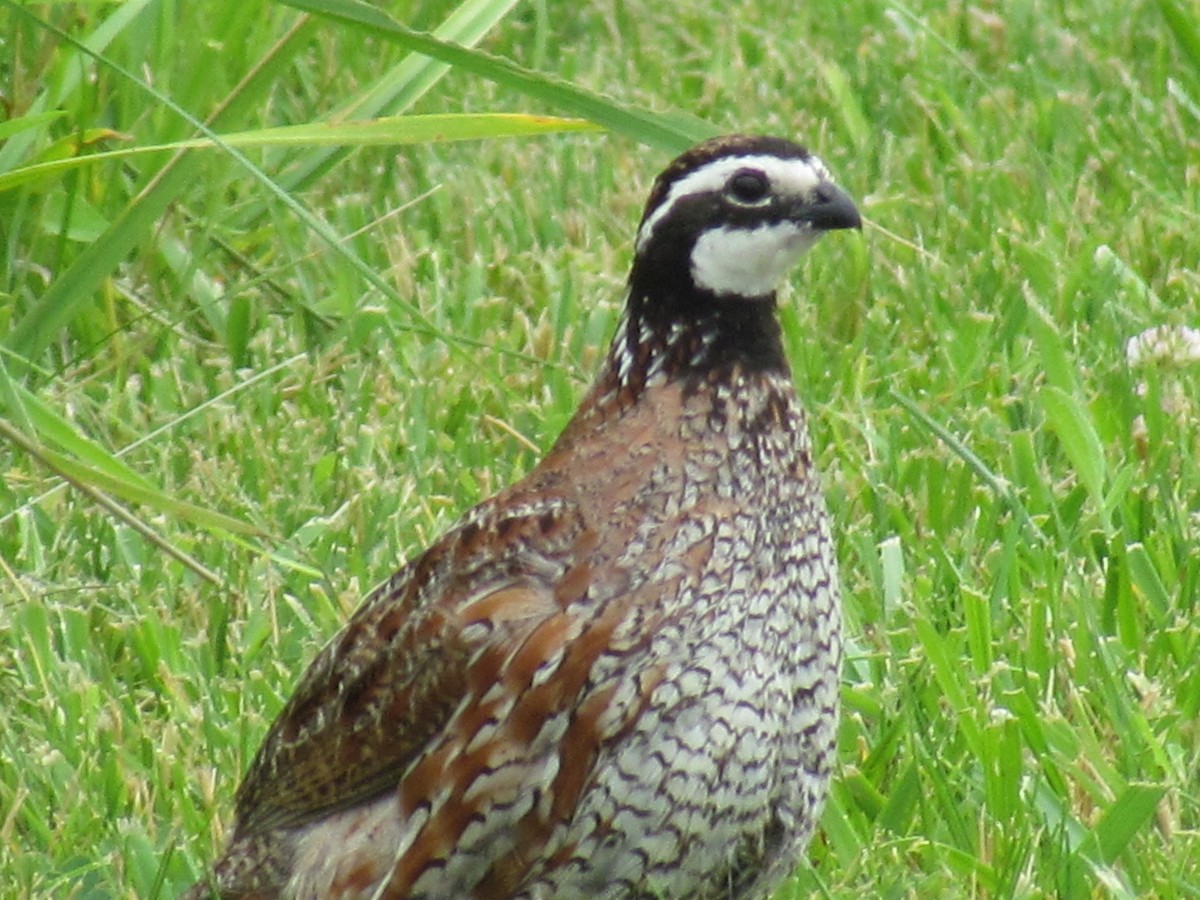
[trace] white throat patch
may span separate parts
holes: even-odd
[[[778,288],[787,273],[822,234],[805,224],[784,221],[751,229],[724,227],[713,229],[702,234],[694,246],[690,261],[691,275],[697,287],[719,295],[755,297],[771,294]]]

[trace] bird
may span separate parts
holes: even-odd
[[[833,527],[822,494],[805,412],[794,386],[777,317],[777,291],[801,256],[827,231],[861,228],[861,214],[818,157],[789,138],[740,134],[709,139],[682,153],[655,180],[637,230],[623,311],[594,381],[557,441],[527,476],[466,512],[447,532],[373,591],[312,662],[267,734],[238,790],[233,835],[210,873],[190,890],[190,898],[723,898],[763,896],[797,867],[818,824],[836,761],[842,629]]]

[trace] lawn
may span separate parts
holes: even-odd
[[[198,876],[223,843],[240,774],[306,663],[368,591],[469,507],[527,471],[568,419],[616,322],[634,227],[651,180],[672,153],[701,135],[743,129],[796,136],[818,152],[865,213],[865,232],[828,239],[791,280],[781,311],[797,382],[811,412],[842,565],[848,635],[840,770],[819,836],[778,897],[1200,897],[1200,331],[1200,8],[1188,1],[797,4],[780,0],[583,3],[423,0],[389,14],[485,54],[431,45],[343,0],[306,0],[301,6],[150,0],[38,5],[0,1],[0,652],[0,897],[172,897]],[[382,137],[345,124],[384,116],[463,114],[473,117],[384,123]],[[221,138],[217,148],[147,151],[201,134]],[[605,131],[565,122],[487,113],[593,118]],[[407,54],[418,44],[451,66]]]

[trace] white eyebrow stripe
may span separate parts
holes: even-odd
[[[739,156],[723,157],[705,165],[675,182],[664,199],[642,224],[636,239],[636,250],[641,251],[660,222],[666,217],[681,198],[689,195],[722,190],[731,175],[743,168],[752,168],[764,172],[770,180],[773,192],[801,196],[806,195],[818,185],[832,180],[827,169],[819,158],[810,155],[807,159],[785,158],[767,154],[749,154]]]

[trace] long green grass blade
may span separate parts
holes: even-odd
[[[60,119],[65,116],[65,112],[61,110],[53,110],[47,112],[25,115],[0,122],[0,140],[7,140],[25,131],[40,128]]]
[[[570,115],[586,118],[612,131],[671,152],[678,152],[701,139],[716,134],[716,129],[704,122],[678,115],[666,116],[615,101],[556,78],[533,71],[493,55],[439,39],[431,34],[414,30],[399,23],[374,6],[354,0],[285,0],[287,5],[359,28],[412,50],[442,61],[543,102]]]
[[[96,289],[120,263],[130,251],[142,241],[177,195],[197,176],[197,161],[180,152],[155,174],[114,220],[106,232],[85,248],[37,300],[4,339],[4,347],[13,355],[8,367],[14,375],[21,375],[27,364],[33,362],[72,318],[80,306],[92,300]],[[226,99],[211,126],[218,127],[225,121],[238,119],[245,108],[255,103],[269,90],[274,69],[304,34],[298,27],[272,48],[273,56],[241,84],[238,94]],[[96,56],[92,50],[59,29],[45,25],[87,56]],[[126,79],[154,95],[154,89],[126,70],[121,70]],[[158,94],[158,98],[186,116],[168,97]]]
[[[448,65],[421,54],[412,53],[378,78],[375,82],[333,109],[328,117],[330,121],[373,118],[382,113],[400,114],[405,112],[436,85],[452,68]],[[517,0],[465,0],[433,32],[439,39],[472,48],[516,6]],[[287,191],[301,190],[337,162],[348,149],[340,147],[318,147],[310,150],[289,164],[280,175],[280,186]],[[261,206],[247,212],[242,221],[256,220],[263,210]]]
[[[1082,856],[1094,856],[1100,862],[1111,864],[1124,852],[1136,835],[1153,821],[1166,790],[1160,785],[1130,784],[1105,811],[1100,820],[1090,831],[1078,850]]]
[[[1093,499],[1098,513],[1107,519],[1104,498],[1107,465],[1102,444],[1084,404],[1075,397],[1054,386],[1047,386],[1040,391],[1038,395],[1049,426],[1057,436],[1078,477]]]
[[[961,440],[933,418],[912,399],[892,391],[890,396],[911,414],[922,427],[934,435],[948,447],[1000,497],[1024,525],[1030,535],[1039,540],[1045,540],[1045,535],[1029,515],[1024,505],[1010,483],[1000,477]]]
[[[111,478],[137,487],[150,488],[149,482],[99,445],[84,436],[66,420],[25,387],[8,376],[6,368],[0,364],[0,408],[5,408],[10,418],[14,419],[18,427],[33,435],[42,443],[51,443]]]
[[[1193,79],[1200,80],[1200,12],[1194,3],[1186,6],[1175,0],[1158,0],[1159,9],[1176,41],[1192,68]]]
[[[80,462],[64,454],[40,445],[23,435],[6,420],[0,417],[0,435],[63,477],[80,486],[87,486],[127,501],[144,505],[159,511],[212,530],[234,534],[259,535],[261,530],[241,520],[177,499],[152,486],[142,477],[133,473],[125,474],[128,470],[119,460],[109,457],[103,469]]]
[[[37,115],[47,117],[39,119],[35,128],[21,130],[0,146],[0,173],[8,171],[18,165],[43,138],[49,125],[58,118],[59,108],[87,82],[88,60],[102,52],[129,27],[155,0],[129,0],[116,5],[109,16],[89,34],[79,40],[70,39],[57,55],[53,74],[45,79],[46,87],[40,95],[32,100],[25,114],[26,118]],[[20,15],[42,24],[33,11],[12,0],[0,0],[0,4],[9,9],[11,15]]]
[[[154,145],[132,147],[34,164],[0,175],[0,191],[10,190],[32,181],[101,162],[150,154],[223,147],[230,148],[389,146],[534,136],[559,133],[599,131],[600,127],[590,121],[518,114],[447,114],[437,115],[394,117],[364,121],[317,123],[261,129]]]

